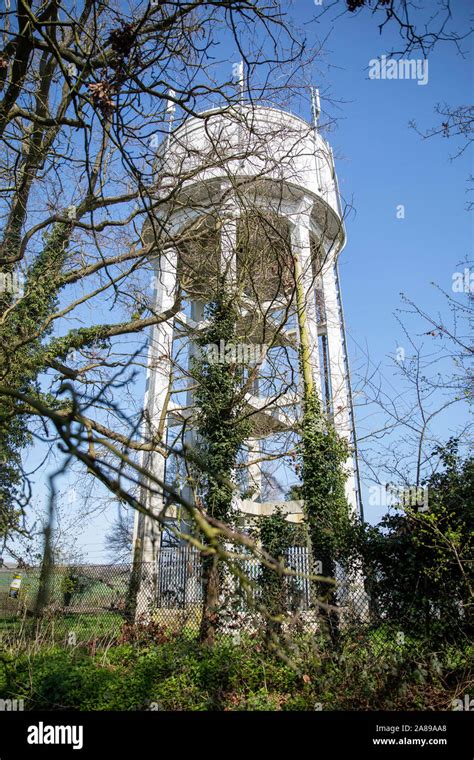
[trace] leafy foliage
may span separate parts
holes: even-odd
[[[322,563],[322,575],[334,577],[335,571],[335,562],[344,560],[348,547],[351,525],[347,500],[345,494],[345,478],[344,464],[348,455],[348,447],[329,421],[325,422],[322,414],[319,399],[314,391],[306,401],[301,431],[300,464],[302,483],[301,493],[304,500],[306,519],[311,540],[314,560]]]
[[[0,698],[24,698],[26,709],[79,710],[232,710],[295,710],[314,711],[319,705],[325,710],[452,709],[452,699],[467,690],[472,646],[466,643],[462,646],[443,645],[433,653],[427,644],[416,640],[409,641],[402,647],[396,645],[394,633],[387,630],[383,638],[377,632],[346,637],[338,655],[312,636],[295,639],[291,662],[286,662],[267,650],[259,637],[246,638],[238,648],[225,640],[219,640],[214,648],[205,648],[182,637],[165,637],[161,631],[158,643],[150,638],[139,647],[126,643],[91,652],[81,649],[70,651],[53,648],[3,658],[0,669]]]
[[[280,509],[276,509],[272,515],[264,517],[258,519],[260,540],[263,548],[270,556],[279,561],[282,565],[286,565],[287,553],[290,547],[304,543],[304,533],[301,526],[288,522]],[[258,584],[261,590],[261,600],[267,616],[267,640],[271,639],[273,634],[281,632],[281,619],[285,614],[288,608],[288,584],[283,573],[279,574],[274,570],[263,565],[258,577]]]
[[[445,637],[454,637],[469,630],[473,591],[472,577],[473,529],[474,459],[460,460],[457,452],[458,442],[451,439],[445,447],[436,449],[434,454],[441,454],[443,470],[432,475],[425,484],[428,489],[428,511],[420,511],[416,508],[408,507],[386,516],[377,527],[364,526],[359,548],[364,558],[368,586],[376,612],[398,621],[405,630],[424,630],[431,635],[438,633]]]
[[[249,432],[249,424],[242,414],[243,400],[241,392],[242,380],[242,367],[232,363],[215,361],[205,351],[209,345],[236,344],[237,310],[234,297],[227,292],[223,281],[214,301],[208,305],[206,315],[210,323],[205,333],[197,342],[201,350],[201,356],[195,359],[192,366],[192,374],[198,385],[195,395],[195,403],[198,410],[196,430],[201,442],[200,450],[201,458],[199,477],[203,504],[208,515],[222,522],[230,523],[233,491],[232,476],[239,449]],[[219,602],[221,570],[218,563],[219,559],[215,551],[206,556],[204,562],[205,595],[201,631],[201,640],[211,643],[214,637]]]
[[[198,409],[197,431],[202,441],[203,499],[208,514],[222,521],[229,521],[233,489],[231,478],[238,452],[249,431],[249,424],[242,417],[243,402],[238,400],[242,385],[242,368],[233,363],[214,361],[206,355],[206,348],[210,345],[233,344],[237,342],[236,332],[237,312],[234,298],[227,294],[223,285],[213,301],[207,306],[206,316],[211,322],[204,335],[196,342],[201,349],[201,357],[194,360],[192,373],[198,384],[195,395],[195,402]]]

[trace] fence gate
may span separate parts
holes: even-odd
[[[182,608],[202,602],[202,565],[199,553],[194,547],[186,546],[163,548],[159,551],[158,562],[157,606],[167,608]]]

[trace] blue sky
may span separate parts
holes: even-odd
[[[346,202],[355,206],[347,221],[347,244],[340,261],[340,266],[349,348],[353,366],[359,366],[367,349],[373,367],[381,362],[384,381],[398,388],[389,357],[406,342],[392,313],[400,306],[400,291],[412,298],[429,314],[445,308],[444,300],[431,282],[450,292],[453,272],[463,269],[457,264],[472,253],[472,212],[466,211],[468,178],[472,171],[472,156],[468,151],[454,161],[450,160],[465,143],[440,137],[423,140],[408,124],[414,120],[422,131],[438,124],[441,119],[434,112],[435,104],[446,102],[453,106],[472,102],[472,74],[471,39],[461,44],[466,57],[461,56],[454,45],[441,41],[428,58],[428,82],[423,86],[412,80],[375,80],[368,77],[369,61],[401,45],[397,31],[388,27],[381,36],[374,20],[368,13],[339,17],[325,45],[329,69],[320,90],[328,92],[327,111],[338,120],[336,125],[327,136],[333,147],[341,192]],[[441,440],[447,439],[467,413],[461,405],[439,419],[436,432]],[[469,2],[453,2],[454,27],[459,31],[468,28]],[[370,521],[377,521],[385,510],[369,506],[365,498],[365,517]],[[302,21],[313,12],[308,3],[298,1],[294,9]],[[405,209],[405,219],[397,219],[396,210],[401,203]],[[409,58],[422,58],[421,52],[413,52]],[[365,423],[360,419],[358,428],[365,432]],[[329,101],[344,101],[337,107]],[[421,321],[416,328],[422,333]]]
[[[311,76],[311,82],[321,88],[323,115],[321,123],[330,122],[332,128],[324,134],[333,147],[342,198],[354,207],[347,220],[347,244],[341,258],[340,267],[350,353],[353,365],[358,367],[367,349],[373,366],[382,363],[382,375],[395,384],[389,358],[403,341],[393,313],[400,304],[400,291],[415,299],[427,312],[435,312],[443,303],[432,282],[449,291],[453,273],[472,250],[472,217],[466,209],[468,177],[473,172],[468,151],[454,161],[449,159],[464,143],[437,137],[424,141],[408,124],[413,119],[422,130],[440,122],[434,111],[435,105],[446,101],[453,106],[469,102],[472,91],[472,58],[469,54],[472,44],[470,39],[462,42],[465,58],[449,42],[440,42],[429,57],[428,83],[423,87],[413,80],[373,80],[368,77],[369,61],[400,45],[397,29],[388,27],[380,36],[375,19],[365,12],[337,17],[335,12],[324,14],[318,23],[313,19],[322,9],[310,0],[296,0],[288,8],[297,25],[304,28],[309,42],[325,39],[324,54]],[[103,537],[114,515],[109,509],[108,514],[90,521],[78,531],[78,541],[84,548],[89,561],[104,560]],[[453,0],[454,29],[467,28],[470,2]],[[466,411],[460,409],[439,422],[439,438],[447,438]],[[305,101],[300,98],[300,115],[310,118],[309,98]],[[366,517],[371,521],[379,520],[382,511],[366,509]],[[405,219],[396,219],[396,209],[401,203],[405,208]],[[421,52],[413,52],[410,58],[422,58]],[[229,65],[238,58],[230,53]]]

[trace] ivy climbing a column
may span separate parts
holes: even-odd
[[[305,517],[311,542],[313,563],[323,577],[334,579],[336,570],[336,562],[343,560],[347,546],[351,522],[349,506],[345,494],[345,480],[344,463],[349,455],[348,444],[337,433],[332,423],[322,411],[319,397],[315,388],[311,363],[311,348],[306,316],[306,308],[300,261],[295,253],[294,262],[296,302],[299,331],[299,358],[303,389],[303,412],[301,424],[300,454],[299,461],[302,483],[301,492],[304,503]],[[316,584],[315,592],[319,601],[334,607],[336,602],[333,584],[322,582]],[[337,617],[333,610],[323,607],[321,616],[334,641],[337,634]]]
[[[210,347],[235,344],[238,311],[234,297],[228,294],[223,282],[213,302],[206,308],[206,317],[210,323],[204,334],[197,342],[199,350],[198,355],[194,360],[192,373],[197,385],[195,393],[195,403],[198,410],[196,431],[201,442],[200,492],[204,509],[208,515],[228,524],[232,519],[233,475],[239,449],[249,433],[249,424],[241,417],[242,405],[241,395],[242,369],[237,364],[217,359]],[[208,550],[203,562],[204,584],[204,596],[200,638],[203,643],[212,644],[214,640],[219,618],[219,601],[222,582],[222,572],[220,560],[223,547],[222,539],[218,536],[211,540],[203,538]]]

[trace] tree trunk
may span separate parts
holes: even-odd
[[[326,632],[334,646],[338,644],[340,631],[339,624],[339,612],[335,609],[326,609],[320,606],[319,611],[319,616],[321,620],[322,627]],[[334,608],[338,605],[337,595],[334,586],[328,583],[319,583],[318,596],[320,601]],[[335,578],[336,572],[335,564],[331,557],[329,552],[320,550],[318,553],[321,558],[322,564],[322,576],[330,578]]]
[[[45,545],[39,580],[34,612],[37,617],[42,616],[45,609],[49,604],[51,591],[51,577],[53,569],[53,558],[51,548],[51,518],[44,531],[45,537]]]
[[[200,642],[211,647],[214,644],[216,632],[220,591],[220,572],[217,555],[213,555],[204,559],[204,592],[203,609],[200,630]]]

